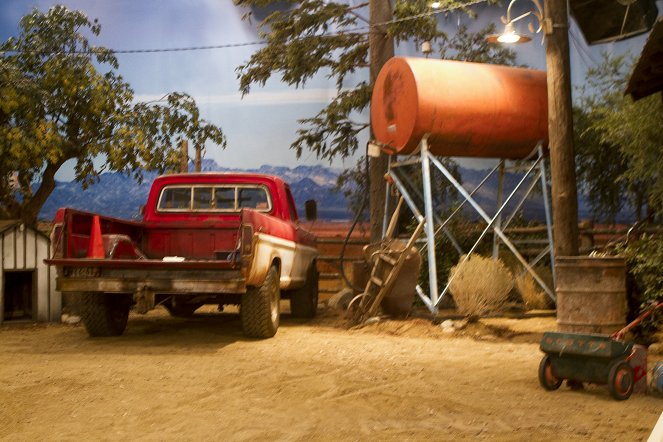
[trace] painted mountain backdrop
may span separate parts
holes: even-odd
[[[84,190],[77,182],[58,182],[54,191],[40,213],[40,219],[51,220],[59,207],[71,207],[115,217],[127,219],[139,219],[139,208],[146,200],[151,184],[158,174],[154,172],[145,172],[143,183],[139,184],[129,177],[116,173],[101,174],[99,182]],[[298,166],[293,168],[263,165],[258,169],[243,170],[222,168],[213,160],[203,160],[202,171],[242,171],[278,175],[290,184],[300,214],[304,214],[303,205],[305,200],[312,199],[317,200],[319,218],[325,220],[347,220],[352,217],[343,194],[335,190],[336,180],[341,171],[337,169],[321,166]],[[474,196],[481,206],[491,215],[495,212],[497,197],[497,177],[493,176]],[[535,191],[523,206],[522,215],[527,219],[544,220],[544,207],[540,191]],[[486,175],[487,171],[460,168],[464,187],[471,191]],[[505,178],[505,194],[515,187],[523,174],[506,173]],[[579,206],[579,220],[590,217],[585,198],[580,197]],[[468,208],[465,213],[472,218],[476,218],[476,212]]]
[[[128,219],[138,219],[139,209],[146,201],[152,182],[159,175],[155,172],[145,172],[143,181],[140,185],[130,177],[117,173],[103,173],[99,181],[84,191],[78,182],[58,182],[55,189],[40,212],[40,219],[51,220],[59,207],[70,207],[114,217]],[[257,169],[245,170],[240,171],[277,175],[290,184],[293,195],[298,205],[298,211],[303,214],[304,200],[315,199],[318,203],[318,211],[320,219],[333,220],[342,220],[352,217],[343,194],[334,190],[339,170],[321,166],[300,166],[293,168],[268,166],[264,165]],[[218,166],[214,160],[203,160],[202,171],[239,171]]]

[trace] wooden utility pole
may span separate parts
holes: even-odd
[[[570,66],[569,53],[567,0],[546,0],[544,4],[544,21],[543,25],[546,41],[547,82],[548,94],[548,120],[549,144],[551,167],[554,256],[574,256],[578,254],[577,187],[576,182],[573,133]]]
[[[181,156],[180,161],[180,173],[187,173],[188,171],[188,165],[189,161],[188,152],[188,141],[186,140],[181,140],[180,145],[180,152]]]
[[[374,25],[392,20],[391,0],[369,0],[369,20],[370,24],[369,37],[370,79],[372,85],[374,85],[379,72],[385,63],[394,56],[394,47],[393,38],[387,36],[386,25],[380,26]],[[376,242],[382,238],[382,225],[384,216],[386,187],[384,177],[388,167],[387,154],[381,153],[379,157],[369,157],[369,177],[370,181],[369,194],[370,227],[371,241]]]

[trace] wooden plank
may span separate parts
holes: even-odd
[[[22,269],[34,269],[38,268],[37,261],[37,255],[36,257],[37,249],[36,244],[37,240],[35,232],[31,229],[25,228],[23,234],[23,247],[24,253],[22,265]]]
[[[39,322],[47,322],[52,320],[51,309],[52,311],[52,303],[51,294],[49,290],[49,270],[47,265],[43,263],[43,259],[48,258],[48,242],[41,239],[37,252],[36,260],[41,263],[36,268],[35,280],[37,293],[37,307],[38,305],[37,318]]]
[[[56,271],[54,266],[47,265],[41,261],[44,265],[47,271],[47,282],[48,280],[47,291],[49,293],[50,307],[49,317],[52,322],[61,322],[62,300],[62,296],[61,292],[56,290]],[[50,256],[50,241],[45,241],[46,247],[45,252],[46,256]]]
[[[3,270],[11,270],[16,269],[14,259],[15,259],[14,248],[13,249],[15,235],[13,234],[13,230],[9,230],[3,233],[3,237],[2,251],[3,259]]]
[[[0,325],[2,325],[4,318],[4,298],[5,294],[4,279],[4,266],[5,262],[4,255],[4,235],[0,234]]]

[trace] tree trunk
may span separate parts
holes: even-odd
[[[194,168],[195,172],[201,172],[202,164],[202,156],[201,158],[202,151],[202,147],[200,146],[195,146],[195,155]]]
[[[571,97],[571,85],[569,52],[567,6],[566,0],[549,0],[544,3],[545,9],[544,17],[548,20],[549,28],[546,36],[546,50],[549,124],[549,144],[551,167],[554,256],[573,256],[578,254],[577,190],[576,184]]]
[[[369,159],[369,197],[370,223],[371,241],[379,241],[382,236],[382,224],[384,215],[386,186],[384,176],[387,171],[388,160],[386,154],[381,153],[379,157]],[[377,75],[386,61],[394,56],[394,40],[386,35],[386,26],[379,27],[371,27],[369,34],[370,76],[371,85],[374,85]],[[391,0],[369,0],[370,24],[384,23],[392,19]],[[371,139],[374,136],[371,131]]]
[[[180,145],[180,173],[187,173],[188,171],[188,165],[189,161],[188,152],[188,141],[186,140],[181,140]]]
[[[42,175],[42,180],[39,189],[36,191],[31,199],[25,202],[21,209],[21,220],[27,225],[32,226],[36,225],[39,213],[42,207],[55,188],[55,175],[62,164],[56,164],[48,163]]]

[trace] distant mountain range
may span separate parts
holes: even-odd
[[[59,182],[40,213],[40,219],[52,220],[58,207],[71,207],[124,219],[139,219],[139,207],[145,203],[151,184],[158,175],[154,172],[144,172],[144,181],[140,184],[130,177],[117,173],[105,173],[101,175],[99,181],[85,190],[76,182]],[[289,183],[298,207],[299,214],[304,214],[303,205],[306,200],[313,199],[317,201],[319,218],[325,220],[349,220],[352,216],[343,193],[335,191],[336,180],[342,170],[326,167],[321,165],[289,167],[264,165],[257,169],[230,169],[221,167],[213,160],[205,159],[202,165],[202,171],[237,171],[270,174],[279,176]],[[490,216],[495,212],[497,201],[497,173],[473,196]],[[523,206],[521,213],[525,219],[544,221],[544,209],[543,200],[539,190],[531,195]],[[464,187],[470,191],[476,187],[486,175],[488,171],[461,168],[461,174]],[[523,174],[505,173],[505,196],[516,186]],[[580,195],[579,202],[579,219],[590,218],[586,199]],[[466,205],[466,213],[472,218],[478,218],[475,212]],[[517,198],[513,198],[508,212],[512,211]]]
[[[158,173],[154,172],[144,172],[144,181],[139,184],[131,177],[118,173],[105,173],[100,175],[98,182],[85,189],[77,182],[57,182],[55,189],[40,212],[40,219],[52,220],[59,207],[70,207],[124,219],[139,219],[139,209],[146,201],[151,186]],[[343,194],[334,190],[337,178],[341,171],[323,166],[298,166],[294,168],[264,165],[257,169],[249,169],[245,170],[222,168],[213,160],[205,159],[202,164],[202,171],[237,171],[277,175],[289,183],[298,207],[300,214],[304,213],[303,205],[305,200],[314,199],[318,202],[318,214],[321,219],[332,220],[342,220],[352,217]]]

